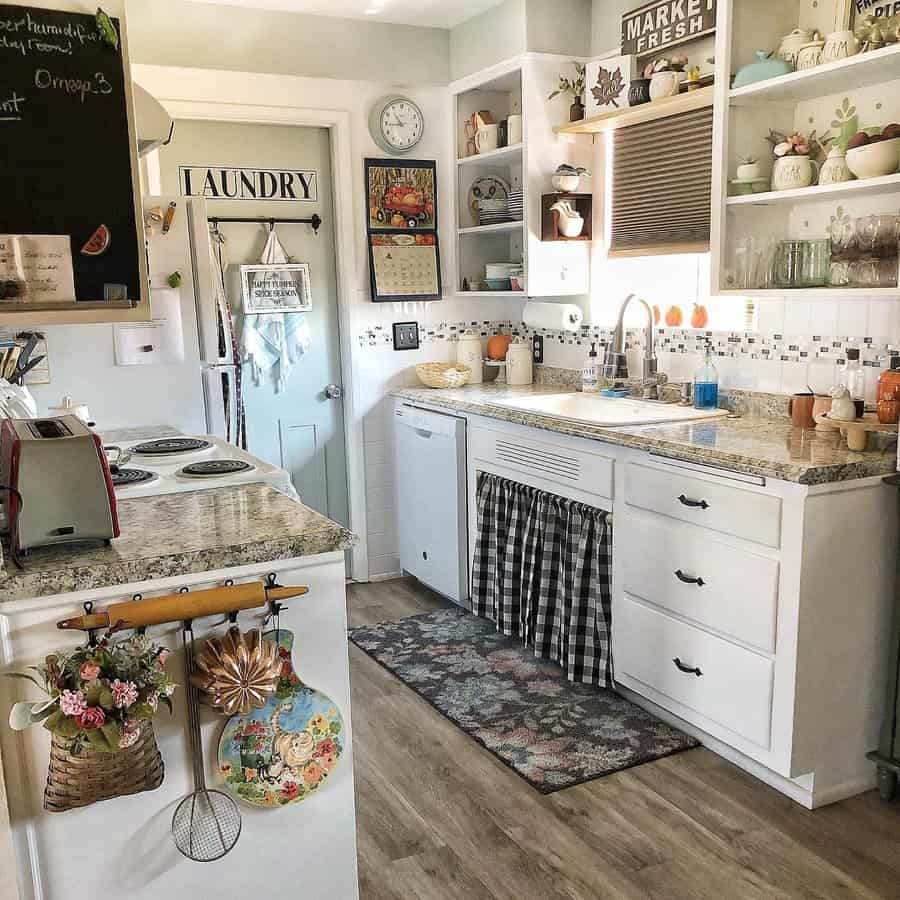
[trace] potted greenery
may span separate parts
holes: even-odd
[[[560,75],[557,89],[548,96],[549,101],[561,94],[569,94],[575,97],[570,107],[570,121],[575,122],[584,118],[585,112],[583,101],[585,86],[585,65],[574,61],[572,63],[576,74],[573,79]]]

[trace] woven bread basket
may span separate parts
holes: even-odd
[[[155,789],[161,785],[164,775],[164,764],[155,739],[152,723],[142,722],[137,742],[130,747],[112,752],[102,752],[85,748],[76,755],[72,753],[73,740],[53,733],[52,738],[48,776],[44,794],[44,808],[51,812],[63,811],[89,805],[99,801]]]
[[[426,385],[433,388],[454,388],[463,386],[467,383],[471,373],[471,366],[459,363],[424,363],[416,365],[416,372],[419,379]]]

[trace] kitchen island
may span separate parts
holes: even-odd
[[[7,858],[14,858],[17,878],[5,878],[0,897],[72,899],[107,895],[184,900],[210,896],[234,898],[266,893],[289,895],[301,884],[309,896],[357,897],[354,799],[345,598],[345,552],[356,539],[351,532],[266,484],[245,485],[123,500],[118,505],[122,535],[109,546],[61,546],[33,551],[18,571],[9,559],[0,582],[0,620],[3,671],[22,671],[56,648],[83,642],[84,634],[57,631],[56,621],[81,613],[85,601],[99,608],[140,595],[145,597],[267,578],[272,573],[282,585],[308,585],[309,593],[288,602],[280,615],[280,629],[294,632],[293,664],[302,681],[329,696],[344,720],[343,751],[333,772],[305,801],[268,810],[239,803],[244,827],[236,847],[220,861],[202,867],[183,858],[172,841],[170,822],[177,802],[193,789],[182,685],[174,693],[174,714],[161,711],[153,722],[166,771],[160,788],[60,813],[47,813],[41,805],[48,760],[49,734],[40,727],[16,734],[4,726],[0,732],[10,823],[5,835]],[[210,788],[224,788],[216,755],[226,719],[204,706],[201,725],[206,776]],[[174,652],[168,666],[179,684],[184,685],[181,625],[152,626],[151,638]],[[0,704],[4,717],[14,699],[40,699],[39,690],[25,681],[0,678]],[[241,612],[237,624],[241,630],[274,625],[263,609]],[[207,634],[223,634],[228,623],[217,617],[194,622],[199,647]]]

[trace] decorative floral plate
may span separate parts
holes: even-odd
[[[468,190],[467,202],[475,221],[478,222],[479,210],[479,201],[487,199],[498,200],[507,199],[510,191],[510,185],[500,177],[492,175],[483,175],[474,179]]]
[[[253,710],[250,714],[233,716],[225,726],[219,741],[218,764],[227,790],[249,804],[266,808],[283,806],[301,801],[320,789],[336,766],[343,751],[344,723],[336,704],[327,696],[303,683],[293,669],[291,654],[294,638],[293,632],[281,629],[265,633],[264,638],[277,642],[283,663],[282,675],[276,692],[261,709]]]

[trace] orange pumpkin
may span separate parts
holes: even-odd
[[[391,223],[392,227],[399,228],[404,227],[406,223],[404,217],[398,213],[392,214]]]
[[[702,329],[707,326],[709,319],[708,313],[704,305],[694,304],[691,320],[691,326],[696,329]]]
[[[678,306],[671,306],[668,310],[665,316],[665,324],[669,327],[678,327],[682,325],[683,321],[683,314],[681,308]]]
[[[496,361],[504,360],[511,341],[511,336],[502,334],[490,337],[487,343],[487,353],[489,358]]]
[[[659,325],[661,318],[661,313],[660,309],[658,305],[653,305],[652,309],[653,315],[654,324]]]

